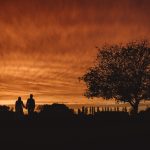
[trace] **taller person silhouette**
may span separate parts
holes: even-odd
[[[27,99],[26,107],[28,111],[28,115],[30,116],[34,113],[35,105],[35,99],[34,101],[33,96],[34,95],[30,94],[30,98]]]

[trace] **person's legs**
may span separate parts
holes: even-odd
[[[34,108],[31,108],[31,113],[30,111],[31,115],[33,115],[34,111]]]
[[[28,108],[28,115],[31,116],[34,112],[34,108]]]
[[[28,114],[30,117],[30,108],[28,108]]]

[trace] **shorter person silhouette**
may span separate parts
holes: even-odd
[[[25,108],[25,106],[22,100],[21,101],[21,97],[18,97],[18,99],[15,104],[15,111],[18,115],[23,116],[24,115],[23,108]]]
[[[26,105],[26,107],[28,111],[28,115],[30,116],[34,113],[35,105],[35,99],[34,101],[33,96],[34,95],[30,94],[30,98],[28,98]]]

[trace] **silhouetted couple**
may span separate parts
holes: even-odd
[[[34,95],[30,94],[30,98],[27,99],[26,107],[24,104],[21,98],[22,97],[18,97],[18,99],[15,104],[15,110],[18,115],[24,115],[23,108],[26,108],[28,111],[28,115],[30,116],[34,113],[35,105],[35,99],[34,101],[33,96]]]

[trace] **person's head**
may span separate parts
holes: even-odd
[[[21,101],[21,97],[19,95],[18,100],[19,101]]]
[[[33,98],[33,94],[30,94],[30,98]]]

